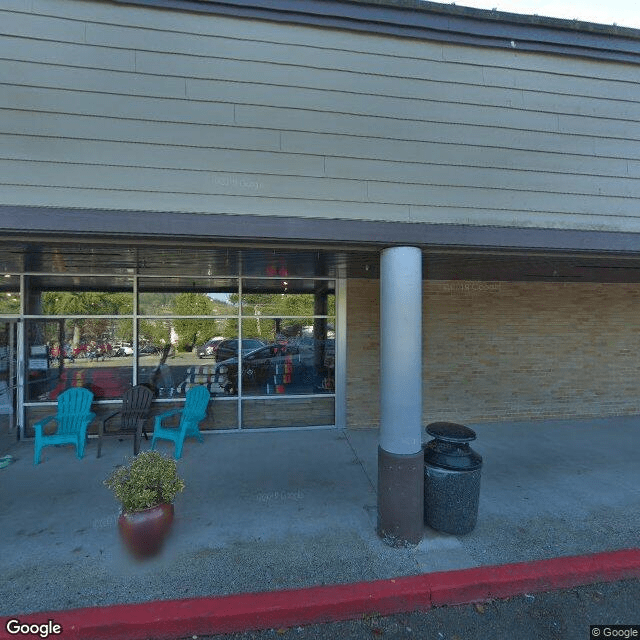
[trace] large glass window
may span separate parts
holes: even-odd
[[[139,319],[138,366],[138,382],[151,385],[159,398],[184,397],[187,391],[195,385],[205,384],[213,396],[235,396],[238,390],[229,388],[226,379],[217,369],[216,348],[224,342],[219,333],[223,328],[230,332],[237,333],[235,328],[238,324],[236,319],[191,319],[170,318],[161,321],[145,319]],[[194,334],[204,336],[193,341]],[[150,326],[158,333],[149,333]]]
[[[269,327],[265,335],[263,327],[262,338],[268,338],[265,345],[245,354],[242,360],[242,391],[244,395],[305,394],[325,393],[333,391],[335,342],[332,324],[324,318],[281,318],[261,321]],[[243,336],[253,335],[255,330],[255,320],[243,320]],[[237,368],[232,367],[234,376],[237,376]]]
[[[27,346],[28,350],[26,396],[28,402],[55,401],[61,392],[72,386],[86,387],[92,391],[96,400],[119,400],[132,383],[132,345],[131,321],[112,318],[60,318],[44,320],[28,320],[26,324]]]
[[[36,275],[25,275],[24,307],[25,311],[26,381],[25,401],[30,415],[39,415],[46,406],[54,404],[60,392],[72,386],[85,386],[93,391],[99,414],[120,400],[125,390],[134,384],[147,384],[155,391],[153,414],[181,404],[190,388],[205,384],[212,396],[211,411],[202,429],[222,429],[329,425],[334,423],[336,298],[334,280],[293,277],[281,270],[262,278],[184,276],[178,275],[156,276]],[[19,281],[6,281],[0,302],[20,313]]]
[[[28,312],[40,315],[61,316],[73,315],[86,316],[108,316],[133,314],[133,301],[132,292],[87,291],[66,290],[56,290],[52,291],[43,291],[39,297],[30,299],[32,307]]]
[[[236,278],[197,278],[174,277],[170,278],[142,278],[139,282],[138,296],[140,317],[138,327],[138,381],[149,384],[156,389],[158,398],[184,398],[189,389],[197,385],[206,385],[214,398],[235,396],[237,392],[216,369],[218,359],[217,348],[226,336],[236,336],[238,332],[238,310],[237,295],[239,284]]]
[[[238,280],[231,278],[201,278],[174,277],[170,278],[140,278],[138,286],[138,314],[152,316],[169,316],[173,315],[192,316],[221,316],[237,314],[237,306],[230,303],[230,297],[238,292]]]

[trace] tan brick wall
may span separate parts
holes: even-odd
[[[424,283],[423,331],[423,412],[425,424],[437,420],[474,422],[522,419],[589,417],[640,413],[640,285],[561,283],[499,283],[430,281]],[[348,356],[347,417],[350,428],[378,425],[379,332],[378,281],[352,279],[348,284]]]
[[[351,279],[347,281],[347,366],[347,425],[352,428],[365,428],[377,426],[379,421],[379,280]]]

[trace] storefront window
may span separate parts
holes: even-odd
[[[294,316],[327,315],[335,315],[335,282],[330,280],[293,279],[273,278],[260,280],[254,278],[243,280],[242,299],[242,315],[271,315]]]
[[[139,319],[138,365],[138,382],[151,385],[156,391],[158,398],[183,398],[188,390],[195,385],[202,384],[206,385],[214,396],[236,396],[237,388],[231,388],[226,379],[217,369],[218,362],[227,356],[217,353],[219,345],[224,349],[232,348],[220,333],[225,332],[231,335],[237,335],[237,320],[226,318],[219,319],[209,318],[198,319],[168,318],[160,320]]]
[[[147,384],[155,390],[153,413],[180,406],[190,388],[205,384],[212,396],[212,409],[202,429],[222,429],[328,425],[334,422],[336,297],[334,280],[304,279],[271,270],[265,278],[185,276],[145,277],[78,275],[26,275],[24,297],[26,390],[24,396],[28,415],[34,415],[56,402],[58,395],[68,387],[81,386],[93,390],[98,416],[120,401],[125,390],[134,384]],[[0,311],[20,313],[20,281],[17,277],[0,289]]]
[[[55,401],[60,393],[70,387],[86,387],[92,391],[96,400],[119,399],[132,382],[132,321],[102,318],[60,318],[48,320],[30,320],[26,323],[28,355],[27,366],[27,401]]]
[[[31,276],[26,278],[27,293],[26,304],[26,313],[30,315],[63,316],[117,316],[133,314],[133,282],[131,278],[116,277],[112,278],[94,277]]]
[[[230,297],[238,291],[238,279],[222,278],[177,278],[141,278],[139,282],[138,305],[138,314],[152,316],[214,316],[237,315],[237,304],[230,303]]]
[[[255,336],[259,335],[264,345],[244,355],[242,361],[242,395],[295,395],[333,392],[335,373],[335,344],[332,320],[324,318],[293,318],[261,319],[243,319],[243,336]],[[237,378],[237,365],[231,367],[234,378]]]

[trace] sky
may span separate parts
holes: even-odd
[[[495,9],[514,13],[571,19],[610,25],[615,24],[619,26],[636,28],[640,29],[640,2],[636,0],[458,0],[454,3],[441,3],[486,9]]]

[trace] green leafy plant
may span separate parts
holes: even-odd
[[[184,490],[185,483],[178,475],[175,461],[155,451],[145,451],[132,458],[128,465],[118,467],[103,483],[113,491],[116,497],[122,504],[123,512],[132,512],[152,507],[164,503],[172,503],[178,493]]]

